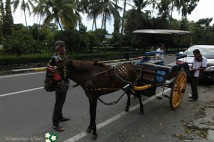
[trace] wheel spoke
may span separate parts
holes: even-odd
[[[184,92],[186,88],[187,81],[187,77],[185,72],[184,71],[180,71],[178,74],[178,75],[175,80],[174,85],[171,92],[171,107],[172,109],[176,109],[180,104],[183,98]]]

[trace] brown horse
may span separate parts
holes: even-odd
[[[89,100],[90,108],[90,124],[87,129],[86,132],[90,134],[92,130],[92,138],[95,139],[97,138],[96,127],[96,122],[95,124],[96,117],[96,113],[97,101],[100,96],[103,95],[116,91],[120,90],[121,89],[128,84],[132,84],[136,79],[136,75],[135,66],[131,63],[125,63],[115,67],[107,65],[101,62],[83,61],[74,60],[70,60],[67,62],[68,74],[68,78],[72,80],[78,84],[84,89],[85,93]],[[126,108],[127,112],[130,104],[130,96],[131,92],[127,90],[128,100]]]

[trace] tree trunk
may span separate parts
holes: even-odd
[[[122,20],[121,33],[125,32],[124,31],[124,22],[125,18],[126,6],[126,0],[124,1],[124,5],[123,14]]]

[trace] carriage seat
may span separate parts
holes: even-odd
[[[144,63],[143,66],[143,68],[151,69],[156,70],[166,71],[168,73],[171,69],[173,67],[169,66],[160,65],[149,63]]]
[[[151,60],[147,62],[158,65],[164,65],[164,61],[162,60]]]
[[[156,70],[159,70],[169,72],[170,71],[172,67],[161,65],[157,65],[155,66]]]
[[[166,75],[170,73],[168,72],[170,72],[172,67],[160,65],[156,65],[155,69],[156,67],[156,74],[157,72],[156,77],[156,81],[159,82],[163,82],[163,80],[164,80]]]
[[[154,64],[150,63],[144,63],[142,67],[142,73],[141,75],[142,81],[149,83],[154,83],[152,84],[163,82],[165,80],[165,76],[170,73],[170,72],[172,68],[172,67],[169,66],[159,65]]]

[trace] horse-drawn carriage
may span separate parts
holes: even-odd
[[[125,94],[126,93],[128,97],[127,103],[125,111],[129,111],[130,101],[130,95],[132,94],[138,97],[140,105],[140,112],[142,113],[144,112],[143,105],[141,99],[141,95],[150,96],[154,96],[156,92],[156,87],[167,87],[171,88],[170,96],[163,95],[169,99],[171,110],[178,108],[182,101],[183,96],[185,92],[187,81],[187,77],[186,73],[182,68],[182,66],[176,65],[171,66],[161,65],[150,63],[144,63],[136,67],[132,62],[128,62],[115,66],[108,65],[104,63],[100,62],[86,61],[70,60],[66,62],[67,72],[67,77],[77,83],[72,87],[80,86],[84,89],[85,93],[89,100],[90,110],[89,108],[90,116],[90,123],[86,131],[88,133],[92,133],[92,139],[97,139],[96,126],[96,114],[97,100],[100,100],[100,96],[104,95],[123,89]],[[64,84],[60,84],[60,86]]]

